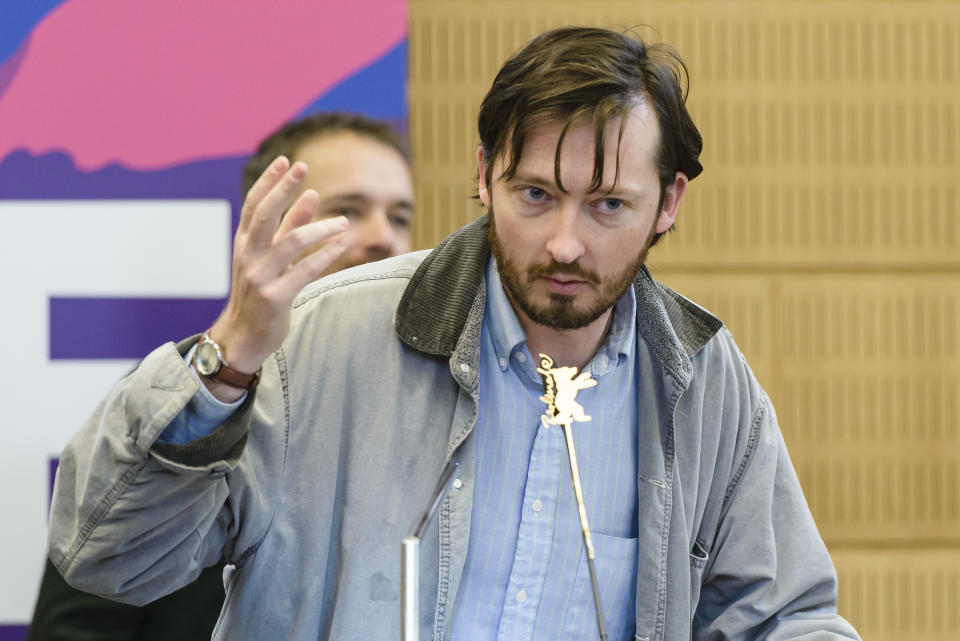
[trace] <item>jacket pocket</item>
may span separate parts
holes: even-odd
[[[617,537],[592,532],[595,554],[594,561],[607,638],[611,641],[628,641],[634,637],[636,624],[634,617],[622,616],[622,612],[634,612],[636,593],[638,539]],[[585,548],[581,546],[579,565],[564,623],[562,639],[573,641],[596,638],[597,632],[596,614]]]
[[[706,549],[704,544],[700,539],[696,539],[689,555],[690,561],[690,616],[692,618],[696,610],[700,596],[704,569],[709,559],[709,554]]]

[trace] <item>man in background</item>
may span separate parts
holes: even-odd
[[[350,221],[349,227],[342,235],[346,249],[322,272],[323,276],[354,266],[409,252],[411,247],[411,225],[413,213],[413,180],[406,147],[394,131],[385,124],[356,115],[333,113],[313,116],[287,124],[264,140],[243,171],[243,193],[246,194],[273,159],[280,155],[306,163],[309,173],[300,188],[300,193],[313,188],[319,195],[319,204],[314,220],[342,215]]]
[[[355,114],[325,112],[289,122],[265,138],[243,169],[242,188],[244,195],[278,154],[306,163],[310,171],[300,190],[314,189],[320,197],[314,219],[343,215],[350,220],[350,228],[342,233],[346,249],[320,275],[408,252],[411,247],[411,225],[413,214],[413,184],[407,149],[400,137],[386,124]],[[222,563],[205,569],[193,583],[144,607],[137,607],[112,601],[71,588],[48,560],[27,641],[124,641],[209,640],[223,604]]]

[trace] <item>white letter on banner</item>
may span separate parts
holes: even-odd
[[[55,458],[113,384],[136,363],[131,360],[50,360],[48,352],[49,297],[224,298],[229,288],[231,231],[229,202],[225,200],[119,200],[21,201],[0,200],[0,293],[3,297],[2,351],[5,366],[0,383],[2,426],[0,430],[0,488],[5,526],[0,557],[0,622],[28,621],[32,614],[45,556],[49,457]]]

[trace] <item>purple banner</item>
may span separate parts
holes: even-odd
[[[0,641],[24,641],[26,638],[28,630],[28,626],[22,625],[0,625]]]
[[[179,340],[204,331],[212,325],[225,303],[224,299],[105,298],[84,298],[51,297],[49,303],[49,352],[51,360],[72,359],[140,359],[162,343]]]
[[[48,505],[48,515],[49,513],[50,502],[52,502],[52,494],[57,470],[59,463],[59,457],[50,457],[48,461],[49,484]]]

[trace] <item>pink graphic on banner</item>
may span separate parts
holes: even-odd
[[[279,0],[269,3],[239,3],[232,0],[133,2],[126,0],[73,0],[54,9],[36,28],[0,103],[4,135],[0,137],[0,159],[19,148],[37,154],[60,151],[70,154],[79,169],[92,170],[113,162],[137,169],[156,169],[199,159],[244,154],[279,123],[308,105],[327,90],[398,45],[405,38],[406,10],[404,3],[379,0],[326,1]]]
[[[15,76],[26,54],[29,44],[29,39],[22,44],[20,48],[16,51],[5,61],[0,64],[0,100]]]

